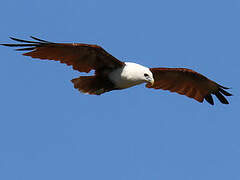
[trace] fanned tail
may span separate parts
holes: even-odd
[[[100,95],[106,92],[110,91],[114,89],[113,83],[112,83],[107,79],[95,76],[81,76],[78,78],[73,79],[70,81],[74,84],[74,88],[78,89],[81,92],[94,95]]]

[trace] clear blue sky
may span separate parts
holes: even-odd
[[[1,83],[0,104],[0,179],[5,180],[97,180],[214,180],[240,180],[240,120],[239,115],[240,105],[239,101],[240,34],[240,0],[234,0],[161,0],[155,1],[123,0],[119,1],[107,0],[70,0],[66,1],[52,0],[9,0],[1,2],[0,11],[1,22],[0,35],[0,43],[12,42],[7,37],[27,38],[31,35],[51,41],[62,42],[78,42],[99,44],[116,57],[124,61],[133,61],[151,67],[184,67],[194,69],[221,84],[233,88],[229,91],[235,95],[229,98],[230,105],[224,105],[215,100],[215,107],[205,103],[201,104],[186,97],[169,92],[146,89],[143,85],[125,90],[107,93],[101,96],[93,96],[81,94],[74,88],[70,80],[81,74],[60,63],[37,60],[22,56],[10,48],[0,47],[1,60],[0,65],[0,79]]]

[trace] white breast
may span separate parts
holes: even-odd
[[[117,69],[110,73],[109,76],[110,80],[117,86],[115,87],[122,89],[131,87],[145,82],[145,80],[143,77],[144,72],[149,70],[148,68],[138,64],[129,62],[125,62],[126,65],[124,67],[120,68]]]

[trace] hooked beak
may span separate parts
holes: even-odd
[[[151,83],[152,87],[154,84],[154,79],[152,79],[150,83]]]
[[[149,78],[148,80],[148,84],[151,84],[152,87],[154,84],[154,79],[153,78]]]

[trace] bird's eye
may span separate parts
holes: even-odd
[[[145,73],[144,76],[146,77],[150,76],[149,75]]]

